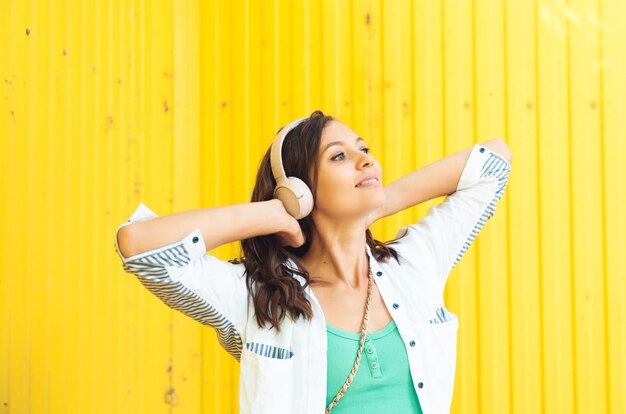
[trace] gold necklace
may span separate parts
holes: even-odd
[[[365,309],[362,324],[360,342],[355,362],[351,371],[343,386],[333,400],[326,409],[325,413],[328,414],[338,403],[350,386],[359,368],[359,364],[361,359],[363,349],[368,325],[370,304],[373,288],[373,279],[371,269],[368,265],[368,290]]]

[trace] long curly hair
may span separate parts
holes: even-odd
[[[303,292],[310,282],[309,274],[300,265],[299,258],[305,255],[311,245],[313,222],[311,215],[298,220],[306,240],[301,247],[282,246],[274,235],[264,235],[241,240],[241,256],[234,259],[230,263],[243,263],[246,269],[246,282],[249,293],[253,299],[256,321],[261,328],[269,324],[280,332],[280,323],[286,315],[294,320],[302,316],[310,320],[312,316],[311,305]],[[308,185],[315,197],[319,166],[318,159],[322,133],[325,126],[334,118],[318,110],[289,132],[285,138],[282,148],[282,159],[286,175],[298,177]],[[251,199],[252,202],[272,200],[276,182],[272,174],[270,161],[271,144],[260,163]],[[370,230],[366,229],[366,241],[376,259],[385,261],[391,257],[398,259],[398,253],[386,243],[374,239]],[[294,268],[287,265],[288,258],[298,266]],[[302,284],[293,275],[301,276],[306,283]],[[313,182],[309,177],[312,168]]]

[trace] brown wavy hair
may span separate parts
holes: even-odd
[[[310,247],[314,223],[310,214],[299,221],[306,242],[301,247],[282,246],[274,235],[265,235],[242,240],[241,245],[242,254],[229,262],[234,263],[243,263],[246,269],[246,285],[253,300],[258,326],[264,327],[268,324],[280,332],[280,323],[286,315],[294,320],[302,316],[310,320],[312,316],[311,305],[304,292],[310,281],[309,274],[300,265],[299,258],[305,255]],[[315,203],[316,183],[319,167],[318,161],[322,132],[327,123],[335,119],[318,110],[288,133],[282,145],[282,159],[286,175],[298,177],[306,183],[313,193]],[[270,160],[271,144],[260,163],[251,199],[252,202],[272,200],[276,182],[272,173]],[[373,238],[371,231],[366,229],[366,240],[376,260],[386,260],[393,256],[398,261],[398,254],[396,250]],[[287,267],[287,258],[291,258],[298,268]],[[302,285],[293,275],[301,276],[306,282]],[[309,177],[312,168],[313,182]]]

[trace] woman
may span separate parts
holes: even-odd
[[[274,165],[270,147],[262,160],[250,203],[157,216],[142,204],[118,230],[115,244],[126,272],[132,273],[167,305],[216,330],[219,343],[240,362],[239,403],[241,413],[354,413],[449,413],[454,381],[458,319],[444,307],[443,294],[447,277],[489,219],[509,180],[511,155],[503,140],[493,139],[430,164],[382,187],[382,168],[366,147],[365,141],[344,124],[317,110],[309,117],[289,124],[276,138]],[[449,197],[429,210],[423,220],[399,230],[395,240],[385,243],[374,239],[368,227],[377,220],[444,194]],[[281,162],[286,176],[300,178],[311,192],[310,207],[301,195],[295,195],[296,207],[275,190]],[[205,254],[218,246],[238,240],[242,242],[243,257],[229,262]]]

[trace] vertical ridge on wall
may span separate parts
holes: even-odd
[[[597,21],[597,2],[592,4],[578,0],[572,0],[569,5],[573,16],[568,23],[569,30],[570,84],[571,166],[586,166],[571,169],[572,189],[573,266],[574,290],[574,311],[576,387],[576,407],[582,411],[606,412],[606,368],[604,361],[605,316],[603,312],[604,294],[602,287],[604,279],[602,257],[603,248],[601,234],[596,228],[602,214],[601,152],[600,117],[597,109],[599,101],[599,73],[597,69],[598,46],[597,29],[586,22]],[[594,217],[593,223],[588,217]],[[597,277],[587,277],[593,274]]]
[[[93,169],[81,167],[81,171],[85,171],[87,188],[101,187],[99,191],[91,192],[86,188],[85,207],[88,212],[85,217],[85,225],[94,238],[99,241],[102,235],[95,211],[101,204],[103,190],[101,178],[103,149],[103,142],[108,139],[114,125],[114,120],[109,110],[107,91],[109,87],[105,79],[109,79],[108,62],[112,53],[108,39],[110,32],[107,21],[110,17],[105,8],[108,1],[104,0],[96,0],[92,10],[95,27],[95,44],[93,60],[90,62],[92,74],[94,99],[94,112],[90,114],[93,122],[90,129],[92,139],[87,140],[87,153],[82,162],[93,162]],[[97,324],[90,322],[97,317],[95,313],[96,309],[101,309],[103,313],[109,311],[103,305],[102,295],[97,295],[96,279],[88,278],[81,293],[88,300],[86,308],[84,326],[86,330],[86,345],[84,358],[86,369],[86,374],[93,380],[86,383],[81,383],[79,387],[83,389],[80,404],[92,411],[96,410],[96,394],[97,383],[104,380],[101,374],[111,365],[103,366],[98,370],[97,358],[105,349],[102,342],[108,341],[108,337],[97,340],[97,325],[106,323],[104,318]],[[88,260],[89,257],[95,257],[99,243],[92,243],[85,252],[86,261],[85,266],[87,273],[96,274],[98,263],[94,260]],[[101,403],[106,411],[110,399]],[[100,286],[108,286],[108,280],[104,280]],[[80,378],[78,371],[76,379]],[[103,386],[106,393],[107,386]],[[105,289],[107,294],[110,289]]]
[[[73,148],[77,143],[72,140],[72,125],[81,123],[70,115],[73,107],[81,106],[81,97],[75,80],[78,75],[76,59],[80,49],[76,44],[71,32],[79,20],[74,13],[66,5],[56,10],[54,20],[58,27],[59,41],[56,45],[56,53],[62,57],[60,63],[51,58],[51,65],[57,65],[58,69],[54,98],[50,100],[50,107],[56,110],[50,112],[51,118],[56,120],[58,127],[50,129],[57,139],[52,140],[49,149],[50,162],[54,165],[49,171],[49,188],[55,195],[50,197],[48,204],[48,219],[51,224],[48,246],[58,245],[62,246],[61,252],[51,249],[47,249],[52,260],[48,262],[50,302],[48,306],[52,329],[49,336],[50,352],[50,372],[47,392],[50,397],[49,412],[54,411],[55,407],[70,405],[68,396],[71,392],[66,377],[59,381],[54,373],[64,372],[70,364],[72,343],[71,326],[71,304],[76,302],[70,295],[76,283],[72,283],[71,273],[59,277],[52,269],[75,268],[78,261],[73,246],[72,233],[64,230],[64,223],[77,224],[78,210],[76,183],[77,174]],[[61,340],[54,339],[61,335]]]
[[[515,149],[515,164],[525,166],[523,174],[516,175],[515,184],[506,190],[509,195],[509,218],[507,222],[509,231],[508,270],[510,286],[508,290],[510,338],[510,410],[516,409],[522,412],[545,412],[545,376],[533,374],[545,372],[541,345],[544,341],[541,314],[541,281],[543,277],[541,270],[541,247],[540,230],[541,226],[540,201],[536,189],[540,182],[541,170],[539,164],[538,100],[540,93],[538,89],[538,70],[539,66],[537,36],[538,27],[536,2],[509,2],[504,4],[505,16],[505,62],[505,131],[510,146]],[[528,224],[515,227],[515,221]],[[527,71],[518,69],[527,66]],[[531,394],[535,398],[526,398]]]
[[[8,154],[15,155],[14,141],[14,133],[15,111],[13,96],[15,65],[14,61],[16,40],[13,38],[16,31],[14,27],[16,6],[12,2],[8,11],[0,15],[0,27],[9,28],[9,30],[0,30],[0,41],[5,47],[5,52],[0,55],[0,147]],[[15,254],[14,248],[8,237],[4,236],[0,238],[0,251],[4,252],[0,257],[0,302],[0,339],[0,369],[0,413],[8,413],[7,405],[10,398],[10,374],[12,333],[11,329],[12,317],[12,310],[10,294],[12,290],[13,268],[8,256]],[[0,225],[5,235],[13,229],[9,226],[14,215],[11,206],[15,200],[8,194],[15,194],[16,180],[10,178],[11,171],[15,171],[10,156],[0,165]]]
[[[5,46],[4,53],[0,54],[0,147],[8,154],[14,154],[14,133],[15,111],[13,97],[15,65],[14,61],[16,40],[14,36],[17,30],[14,28],[16,5],[11,3],[7,10],[0,15],[0,27],[9,28],[9,30],[0,30],[0,42]],[[7,404],[10,397],[10,375],[9,371],[11,356],[11,334],[12,312],[11,301],[9,293],[12,289],[13,269],[8,257],[15,251],[13,247],[6,236],[0,238],[0,251],[4,252],[0,257],[0,301],[0,339],[0,368],[0,414],[8,411]],[[7,195],[15,193],[16,180],[10,179],[12,163],[9,156],[4,162],[0,163],[0,225],[6,235],[11,229],[10,224],[13,212],[10,206],[14,200]]]
[[[604,335],[602,339],[602,343],[604,347],[603,358],[603,363],[606,368],[605,373],[606,388],[604,392],[606,408],[608,410],[611,404],[611,390],[609,386],[611,380],[610,375],[610,339],[608,331],[609,295],[607,285],[608,281],[606,249],[606,235],[607,231],[606,224],[606,188],[601,185],[601,200],[602,204],[601,215],[601,236],[603,244],[601,254],[603,281],[602,285],[603,303],[602,302],[604,317],[602,322],[605,326]],[[600,153],[600,182],[605,183],[606,179],[604,166],[606,165],[605,153],[604,112],[604,83],[602,66],[598,67],[598,92],[599,134],[601,138]],[[599,62],[603,62],[603,58],[604,52],[602,42],[602,32],[599,28],[597,32],[598,40],[598,58]],[[598,14],[598,21],[602,21],[603,17],[602,2],[598,2],[597,10]]]
[[[567,66],[565,18],[553,2],[540,1],[538,5],[538,100],[538,130],[539,148],[538,152],[540,179],[537,187],[539,203],[540,230],[541,284],[543,315],[553,315],[542,319],[544,328],[543,358],[545,362],[542,374],[545,378],[545,412],[559,411],[574,412],[574,385],[573,353],[572,306],[571,297],[573,288],[570,278],[572,273],[569,241],[571,237],[569,221],[571,204],[568,185],[569,159],[567,155],[569,150],[567,104]],[[550,260],[557,256],[559,260]],[[564,276],[559,280],[558,275]]]
[[[626,14],[626,3],[613,0],[605,0],[600,3],[602,8],[600,19],[600,35],[602,51],[600,66],[602,99],[600,106],[602,113],[604,172],[603,178],[605,226],[603,230],[605,247],[604,254],[606,273],[606,289],[608,293],[606,301],[607,345],[608,362],[607,367],[608,382],[607,397],[607,411],[614,413],[626,411],[626,403],[623,397],[626,386],[626,355],[622,351],[626,342],[626,303],[622,294],[626,291],[626,264],[623,258],[623,253],[626,249],[626,219],[623,213],[623,207],[626,203],[626,170],[624,166],[624,156],[626,149],[624,139],[617,138],[621,131],[621,123],[626,113],[626,80],[623,75],[626,64],[626,45],[615,33],[623,33],[623,18]]]
[[[546,354],[542,349],[545,339],[546,330],[544,320],[539,316],[544,314],[544,303],[543,280],[545,276],[543,272],[544,252],[541,231],[543,220],[541,204],[540,191],[535,190],[534,195],[531,199],[529,211],[533,211],[536,217],[531,216],[529,220],[537,225],[531,227],[536,233],[526,237],[512,238],[512,244],[517,240],[525,246],[536,240],[537,247],[534,252],[537,257],[535,269],[529,268],[537,274],[536,299],[535,317],[539,326],[533,331],[538,333],[536,340],[539,345],[535,345],[534,351],[539,355],[534,360],[538,365],[533,372],[537,373],[538,380],[536,382],[539,386],[540,391],[535,393],[542,413],[546,411],[547,380],[546,375]],[[539,15],[539,0],[534,0],[531,20],[534,24],[533,31],[533,48],[534,68],[533,72],[534,78],[530,80],[533,86],[534,99],[527,107],[533,111],[529,116],[534,124],[533,129],[535,142],[532,149],[525,151],[523,155],[529,154],[535,164],[535,175],[526,188],[527,191],[540,188],[540,178],[542,174],[542,166],[540,160],[541,149],[540,144],[540,119],[539,112],[540,96],[539,81],[540,75],[539,64],[540,60],[539,31],[540,22]],[[521,197],[517,196],[520,200],[515,204],[522,207]],[[512,194],[513,201],[516,194],[523,194],[519,191]],[[518,315],[529,314],[528,309]],[[515,243],[511,247],[515,249]]]
[[[46,64],[49,50],[46,46],[43,34],[49,31],[45,17],[45,5],[43,14],[33,12],[31,17],[32,29],[30,36],[33,44],[30,50],[34,65],[29,68],[28,75],[33,84],[41,82],[42,87],[35,87],[31,88],[28,95],[27,110],[29,120],[34,120],[37,116],[41,116],[41,123],[35,128],[28,128],[26,136],[26,149],[29,156],[26,162],[26,197],[29,202],[26,208],[26,216],[32,218],[26,222],[26,244],[28,253],[34,253],[34,242],[36,238],[36,229],[41,229],[43,224],[42,215],[37,213],[36,209],[43,199],[44,183],[42,172],[47,168],[43,152],[36,142],[36,137],[40,134],[49,139],[47,121],[46,117],[38,111],[38,103],[46,101],[46,93],[49,89],[42,85],[49,85],[49,71],[42,72],[34,70],[37,66]],[[34,368],[42,365],[40,355],[42,348],[34,346],[42,340],[40,324],[35,325],[34,321],[41,319],[39,296],[40,292],[27,288],[35,284],[35,274],[41,274],[42,260],[38,261],[26,261],[24,270],[25,288],[22,292],[24,322],[19,328],[23,333],[26,340],[24,344],[28,365],[23,372],[30,389],[31,396],[42,396],[44,370],[38,370]],[[41,410],[41,398],[31,398],[28,403],[30,409],[34,411]],[[41,169],[36,167],[42,165]]]
[[[44,234],[52,239],[57,231],[55,224],[57,220],[50,220],[53,204],[57,201],[54,196],[63,187],[56,185],[58,171],[54,157],[63,143],[56,139],[57,123],[56,113],[49,108],[56,108],[59,101],[60,74],[58,57],[62,56],[58,31],[59,17],[55,11],[45,6],[36,11],[41,12],[42,22],[35,23],[46,42],[41,64],[47,67],[45,78],[41,79],[40,98],[35,101],[38,107],[38,117],[42,120],[41,131],[37,135],[45,139],[37,145],[37,151],[41,154],[36,161],[41,186],[33,203],[38,211],[38,218],[34,220],[37,233]],[[41,260],[32,260],[36,266],[33,275],[36,279],[38,275],[41,281],[35,282],[31,286],[46,286],[50,289],[31,289],[34,299],[34,314],[33,321],[37,321],[33,329],[33,344],[48,344],[52,342],[55,322],[48,310],[53,307],[53,286],[59,282],[49,271],[49,266],[54,266],[53,256],[54,252],[47,247],[44,251],[33,254]],[[51,369],[53,357],[49,346],[35,346],[33,364],[33,401],[33,410],[42,412],[49,411],[52,404],[51,395],[48,390],[53,382]],[[55,244],[52,240],[44,246],[51,246]],[[51,34],[47,39],[45,33]]]

